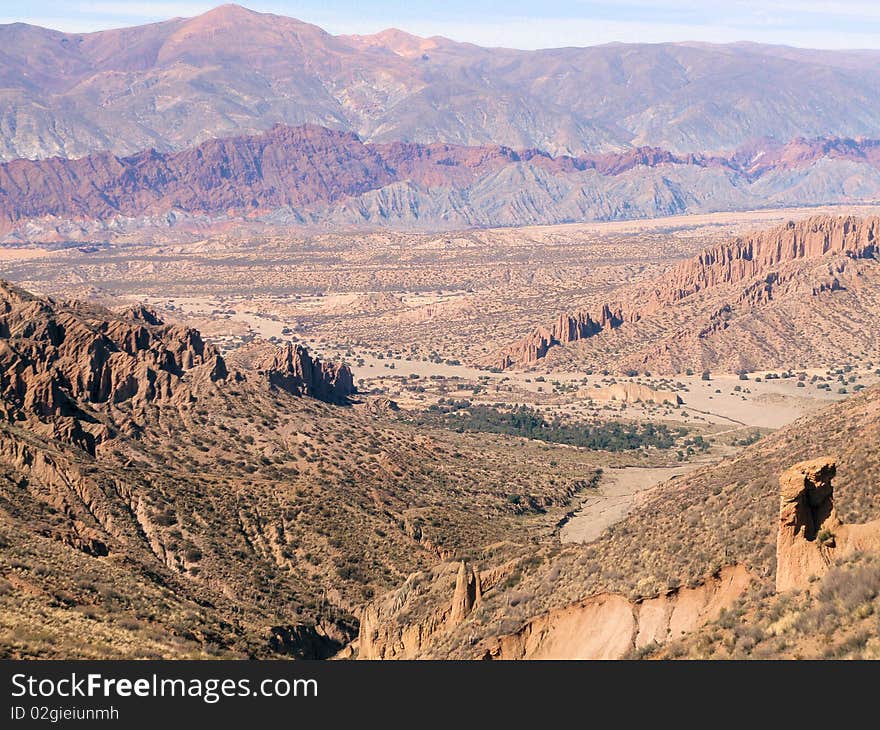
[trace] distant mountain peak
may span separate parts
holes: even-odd
[[[716,153],[736,149],[755,136],[787,140],[799,136],[880,137],[880,52],[820,51],[755,45],[745,48],[706,44],[624,44],[530,51],[480,47],[439,37],[423,38],[394,27],[372,35],[333,35],[302,20],[254,11],[240,5],[222,5],[199,16],[84,34],[66,34],[34,26],[0,25],[0,87],[8,94],[0,138],[0,161],[18,158],[79,157],[105,149],[124,156],[152,146],[166,150],[181,150],[207,138],[266,129],[277,120],[296,125],[309,122],[349,129],[368,142],[404,141],[469,145],[498,144],[517,149],[540,148],[558,156],[623,150],[640,143],[676,152]]]
[[[273,17],[271,14],[258,12],[234,3],[227,3],[216,7],[205,12],[190,18],[192,20],[197,20],[207,24],[212,23],[220,24],[234,22],[252,22]]]
[[[369,48],[381,48],[389,50],[399,56],[406,58],[416,58],[443,45],[455,43],[451,40],[438,36],[427,38],[421,37],[396,28],[391,27],[375,34],[340,36],[357,46]]]

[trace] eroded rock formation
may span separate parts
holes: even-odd
[[[619,594],[602,594],[589,597],[578,603],[530,619],[516,632],[475,643],[474,658],[493,659],[615,659],[653,643],[662,644],[717,618],[721,610],[741,596],[753,578],[744,566],[729,566],[697,586],[677,589],[660,596],[634,602]],[[378,602],[367,607],[360,617],[359,659],[407,659],[436,657],[437,644],[450,632],[465,622],[472,611],[479,606],[483,594],[494,590],[510,572],[510,567],[480,572],[462,561],[457,568],[452,600],[441,608],[412,619],[410,612],[432,592],[446,587],[454,565],[448,564],[426,584],[424,575],[412,576],[402,588]]]
[[[825,572],[831,560],[830,555],[834,542],[831,530],[839,527],[839,521],[834,513],[832,479],[836,473],[836,464],[828,457],[800,463],[785,472],[780,478],[780,509],[777,539],[777,561],[776,584],[777,592],[804,586],[812,576],[818,576]]]
[[[507,565],[483,571],[464,561],[437,566],[431,574],[418,573],[410,576],[401,588],[364,608],[359,617],[358,659],[412,659],[424,656],[438,639],[452,630],[466,619],[486,594],[494,590],[512,572],[512,565]],[[447,598],[444,602],[441,597],[440,608],[418,614],[419,609],[424,608],[426,596],[436,592]],[[414,613],[410,619],[401,621],[401,613]],[[455,576],[453,592],[448,593],[453,572]]]
[[[771,230],[748,235],[706,250],[655,280],[620,290],[618,302],[602,304],[598,314],[578,312],[561,315],[552,327],[538,327],[530,334],[502,351],[489,364],[501,368],[529,366],[545,357],[553,347],[594,337],[603,333],[620,332],[629,324],[636,323],[700,293],[729,285],[742,286],[741,290],[709,317],[701,336],[726,327],[732,306],[752,307],[769,302],[782,286],[798,286],[792,271],[782,272],[780,268],[797,262],[835,256],[843,259],[835,265],[836,272],[812,284],[812,290],[802,294],[808,296],[842,289],[837,274],[842,273],[847,259],[875,258],[880,248],[880,216],[870,218],[815,216],[799,222],[791,222]]]
[[[835,512],[832,481],[836,474],[836,463],[832,457],[822,457],[796,464],[780,476],[780,506],[777,545],[776,590],[781,591],[801,589],[809,585],[811,579],[822,576],[829,568],[834,560],[859,551],[880,552],[880,520],[861,524],[843,524]]]
[[[591,337],[601,332],[618,328],[624,321],[624,315],[619,307],[615,312],[606,304],[601,309],[599,314],[595,319],[590,313],[578,312],[570,314],[562,313],[551,328],[539,327],[528,336],[503,352],[496,366],[503,369],[517,365],[524,365],[545,357],[550,348],[556,345],[562,345]]]
[[[53,423],[53,435],[91,450],[106,434],[106,430],[83,410],[85,404],[165,401],[184,404],[192,398],[192,386],[201,381],[219,381],[229,376],[226,365],[216,349],[204,342],[196,330],[163,324],[154,313],[142,308],[118,314],[81,305],[67,305],[35,296],[9,284],[0,283],[0,411],[7,420],[32,417]]]
[[[266,349],[263,354],[253,360],[253,367],[266,378],[271,386],[276,387],[296,395],[307,395],[328,401],[342,401],[355,392],[351,370],[347,365],[330,362],[322,362],[319,358],[311,356],[306,348],[298,344],[288,344],[281,347],[272,346]]]
[[[117,406],[127,402],[136,408],[154,402],[180,406],[192,402],[198,389],[230,379],[239,380],[245,375],[229,368],[217,349],[203,340],[198,330],[164,323],[155,312],[139,305],[118,313],[80,303],[63,303],[31,294],[8,283],[0,282],[0,416],[9,421],[34,418],[48,426],[47,435],[78,445],[90,453],[111,434],[109,427],[88,410],[101,405]],[[329,401],[341,401],[355,391],[349,367],[311,357],[306,349],[298,345],[264,350],[257,373],[271,384],[296,395],[306,395]]]
[[[482,599],[482,590],[479,571],[474,569],[472,565],[465,561],[461,561],[456,579],[456,583],[449,615],[447,622],[449,626],[455,626],[465,619]]]

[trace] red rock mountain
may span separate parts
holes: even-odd
[[[355,135],[315,126],[293,128],[277,125],[263,135],[209,141],[193,149],[177,153],[160,153],[152,150],[123,159],[104,153],[73,161],[57,158],[41,161],[17,160],[0,166],[0,217],[8,226],[30,218],[104,219],[117,215],[132,216],[161,214],[171,210],[215,214],[225,212],[244,214],[290,206],[301,208],[316,203],[330,203],[399,181],[412,181],[427,187],[464,187],[480,176],[521,161],[530,161],[557,174],[595,168],[603,174],[617,174],[638,165],[680,162],[668,152],[648,149],[582,158],[554,158],[535,150],[519,153],[499,145],[473,148],[444,144],[423,145],[407,143],[364,145]]]
[[[284,350],[267,345],[259,371],[230,371],[222,356],[193,329],[165,324],[150,310],[137,306],[118,314],[80,304],[66,304],[32,295],[12,285],[0,282],[0,415],[7,420],[38,418],[52,436],[77,445],[90,453],[111,434],[107,427],[89,413],[90,404],[129,404],[133,407],[158,402],[181,405],[194,401],[194,393],[206,383],[243,380],[247,376],[263,378],[296,395],[308,395],[327,400],[341,400],[355,391],[348,366],[320,362],[301,347]]]
[[[880,280],[876,259],[880,250],[880,217],[864,218],[819,216],[722,243],[676,266],[653,281],[621,288],[614,300],[600,305],[593,311],[563,312],[552,326],[541,327],[504,350],[491,364],[501,368],[531,366],[555,351],[558,346],[601,339],[601,343],[582,353],[585,358],[598,357],[598,350],[606,349],[603,361],[593,363],[625,369],[672,371],[722,364],[732,369],[781,366],[767,356],[777,348],[785,350],[790,363],[837,356],[857,346],[875,348],[871,329],[852,325],[873,319]],[[798,336],[759,327],[782,327],[782,319],[788,327],[797,326]],[[745,334],[743,327],[758,328]],[[839,326],[830,324],[843,318]]]
[[[728,158],[673,154],[666,150],[644,147],[620,153],[554,157],[538,150],[515,150],[498,145],[477,147],[411,143],[365,144],[353,134],[311,125],[292,127],[279,125],[257,136],[210,140],[183,152],[164,153],[151,150],[123,158],[104,153],[79,159],[17,160],[0,165],[0,233],[29,237],[27,222],[56,227],[69,223],[98,226],[118,218],[156,223],[172,212],[208,218],[269,216],[285,210],[280,222],[334,223],[343,213],[362,223],[398,222],[413,225],[435,225],[457,212],[465,225],[563,221],[605,217],[635,217],[700,209],[701,175],[714,187],[710,202],[721,208],[754,205],[750,200],[733,200],[717,189],[720,178],[736,196],[749,185],[766,189],[779,171],[784,185],[791,185],[791,170],[802,164],[801,175],[810,175],[820,160],[856,165],[866,182],[865,193],[880,192],[880,143],[869,140],[798,140],[786,147],[769,146],[763,156],[753,148]],[[670,190],[670,201],[656,208],[662,196],[652,192],[647,209],[637,207],[647,178],[635,174],[638,168],[663,170],[662,185]],[[386,203],[375,215],[357,206],[399,184],[411,186],[409,202]],[[544,196],[549,188],[572,191],[522,208],[539,211],[525,220],[509,206],[510,196]],[[807,202],[822,202],[840,195],[831,183],[808,190]],[[601,209],[586,207],[571,196],[576,193],[599,200]],[[851,182],[855,170],[840,167]],[[617,212],[600,212],[613,204]],[[499,199],[510,193],[505,207]],[[768,158],[778,161],[778,172]],[[683,184],[692,188],[682,194]]]
[[[354,135],[315,127],[290,128],[279,126],[261,136],[208,141],[195,149],[168,155],[151,150],[125,159],[103,154],[71,161],[58,158],[37,162],[19,160],[3,165],[0,171],[3,218],[9,223],[31,217],[105,218],[114,215],[139,215],[165,212],[172,209],[207,212],[268,210],[286,205],[300,206],[317,201],[331,201],[392,182],[393,177],[377,153],[360,143]]]

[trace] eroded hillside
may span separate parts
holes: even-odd
[[[879,517],[880,461],[873,445],[880,434],[880,391],[876,387],[790,425],[752,445],[736,457],[696,471],[660,487],[633,512],[594,541],[582,546],[546,546],[521,554],[517,560],[499,563],[487,555],[474,555],[474,576],[503,570],[504,581],[492,580],[486,590],[474,591],[465,618],[451,623],[448,618],[463,584],[453,568],[411,576],[404,587],[375,604],[362,623],[360,640],[368,656],[399,655],[441,658],[615,658],[638,652],[648,653],[669,642],[673,656],[705,650],[706,638],[674,642],[706,625],[703,637],[720,621],[746,626],[750,611],[768,611],[767,598],[776,592],[777,540],[780,504],[780,478],[795,462],[828,452],[835,454],[837,476],[834,481],[837,514],[844,523],[859,525]],[[840,555],[843,564],[822,579],[839,587],[850,571],[873,571],[858,555]],[[781,594],[777,616],[802,609],[815,617],[815,601]],[[864,600],[871,601],[870,583]]]
[[[0,426],[2,554],[2,646],[7,656],[205,656],[209,654],[328,656],[357,633],[356,609],[375,593],[391,589],[412,571],[518,532],[534,516],[567,504],[591,469],[580,455],[563,456],[564,468],[552,476],[543,471],[545,455],[527,447],[514,462],[490,444],[461,451],[455,439],[378,421],[364,404],[344,404],[353,393],[347,367],[315,361],[303,348],[264,346],[229,364],[193,330],[165,324],[143,307],[118,313],[86,305],[36,297],[7,284],[2,289],[3,422]],[[503,485],[527,482],[529,499],[512,504]]]
[[[815,217],[736,239],[704,251],[647,282],[620,287],[595,310],[561,314],[553,326],[541,327],[487,361],[502,368],[532,366],[546,361],[545,366],[612,368],[621,371],[673,373],[706,368],[735,372],[787,366],[818,367],[849,357],[877,358],[876,328],[871,326],[880,305],[880,271],[877,264],[880,218]]]

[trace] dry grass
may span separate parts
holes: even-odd
[[[643,658],[738,659],[879,659],[880,653],[880,556],[855,555],[835,565],[823,578],[816,581],[805,592],[776,594],[766,587],[754,589],[711,624],[663,648],[652,647],[641,654]]]
[[[90,406],[92,416],[118,434],[99,448],[95,458],[72,446],[40,437],[38,422],[0,425],[0,443],[12,454],[18,447],[51,455],[53,469],[18,465],[0,481],[0,516],[5,531],[0,548],[0,598],[6,608],[0,643],[8,655],[49,656],[261,656],[269,654],[268,627],[322,624],[344,642],[357,629],[352,614],[360,605],[442,558],[476,554],[487,544],[512,538],[526,546],[546,533],[595,474],[589,452],[499,436],[488,439],[386,423],[360,411],[270,391],[248,382],[207,387],[192,404],[131,406],[127,404]],[[97,538],[110,549],[106,557],[86,554],[88,539]]]

